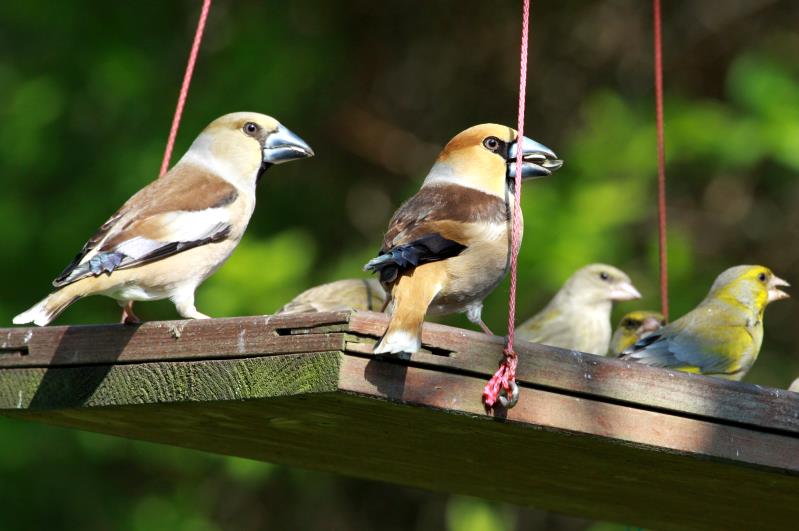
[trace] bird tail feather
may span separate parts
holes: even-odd
[[[386,332],[374,351],[377,354],[393,354],[418,352],[421,347],[421,339],[422,327],[429,305],[441,288],[446,274],[445,268],[440,261],[418,266],[408,273],[401,276],[392,291],[389,311],[391,315],[388,327]]]
[[[83,293],[79,292],[74,283],[50,294],[44,299],[26,311],[13,318],[13,323],[18,325],[32,323],[38,326],[46,326],[61,313],[71,304],[83,296]]]

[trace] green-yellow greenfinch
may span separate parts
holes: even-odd
[[[334,311],[347,310],[351,309],[365,311],[382,311],[386,298],[385,291],[376,279],[345,279],[313,287],[301,293],[279,310],[278,314]]]
[[[636,361],[648,365],[713,376],[731,380],[741,380],[757,359],[763,338],[763,318],[765,307],[771,302],[789,297],[778,287],[789,286],[787,282],[774,275],[770,269],[762,266],[741,265],[727,269],[715,281],[705,299],[694,309],[682,317],[637,342],[623,353],[621,358]]]
[[[641,310],[630,312],[623,316],[611,339],[610,346],[610,355],[617,356],[630,347],[642,338],[658,330],[666,324],[664,317],[661,313],[652,311]]]
[[[543,310],[519,326],[516,330],[518,336],[529,341],[567,349],[601,355],[607,355],[612,330],[610,320],[613,301],[640,299],[641,295],[633,285],[627,274],[615,267],[604,264],[590,264],[575,272]]]

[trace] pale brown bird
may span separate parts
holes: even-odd
[[[171,300],[184,318],[206,318],[194,305],[195,289],[222,265],[239,243],[255,207],[256,183],[271,165],[313,156],[313,152],[307,144],[273,118],[262,114],[241,112],[223,116],[212,122],[196,139],[186,153],[170,171],[135,194],[91,237],[74,259],[52,283],[57,289],[42,301],[14,318],[14,324],[34,323],[44,327],[72,303],[83,297],[99,294],[116,299],[123,308],[123,321],[129,323],[139,322],[132,310],[133,301]]]
[[[469,128],[453,138],[441,152],[418,193],[399,208],[390,221],[379,256],[369,262],[364,269],[378,272],[389,297],[388,312],[391,316],[387,331],[375,349],[375,353],[411,353],[419,351],[421,327],[426,315],[465,312],[469,320],[490,333],[481,318],[483,300],[499,283],[509,269],[509,232],[513,200],[513,182],[517,150],[522,149],[524,159],[522,178],[547,176],[563,164],[550,149],[526,137],[517,143],[515,129],[495,124],[484,124]]]
[[[533,342],[566,349],[601,355],[607,355],[612,330],[610,319],[613,302],[640,299],[641,295],[633,285],[627,274],[615,267],[605,264],[590,264],[576,271],[564,284],[547,306],[534,316],[517,327],[516,331],[517,337]]]
[[[276,314],[285,314],[315,312],[326,312],[347,310],[366,311],[382,311],[386,298],[385,290],[376,279],[345,279],[313,287],[301,293],[279,310]]]

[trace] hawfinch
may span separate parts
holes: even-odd
[[[490,333],[481,318],[483,300],[498,285],[509,269],[510,228],[514,201],[513,182],[515,175],[517,149],[523,152],[522,178],[548,176],[563,164],[550,149],[526,137],[517,142],[515,129],[495,124],[482,124],[470,128],[457,135],[445,146],[423,183],[419,192],[399,208],[391,219],[378,256],[366,264],[365,269],[379,273],[381,282],[389,295],[387,310],[390,314],[389,327],[374,352],[378,354],[417,352],[421,347],[420,332],[426,314],[443,314],[465,312],[469,320]]]
[[[712,376],[730,380],[741,380],[757,359],[763,341],[763,319],[766,306],[771,302],[790,297],[778,288],[790,285],[764,266],[741,265],[729,268],[718,276],[705,299],[689,313],[641,339],[622,353],[621,358],[642,363],[647,365]]]
[[[313,156],[313,151],[304,141],[271,117],[255,113],[241,112],[225,115],[215,120],[199,135],[182,158],[170,171],[135,194],[89,239],[74,259],[52,283],[57,289],[42,301],[13,319],[14,324],[34,323],[43,327],[75,301],[86,296],[100,294],[116,299],[123,308],[123,323],[139,322],[132,310],[133,301],[170,299],[184,318],[208,318],[194,308],[194,294],[198,286],[221,266],[239,243],[254,210],[256,185],[263,173],[272,165]]]
[[[276,314],[285,314],[315,312],[324,312],[348,310],[365,311],[382,311],[386,297],[385,292],[379,282],[374,279],[345,279],[313,287],[301,293],[279,310]]]
[[[612,331],[610,319],[613,302],[639,299],[641,295],[624,272],[612,266],[603,264],[591,264],[576,271],[565,283],[545,308],[516,328],[517,337],[533,342],[566,349],[600,355],[607,355]]]
[[[613,356],[617,356],[636,342],[641,339],[665,326],[666,322],[663,314],[653,311],[640,310],[627,313],[622,318],[612,336],[610,344],[609,355]]]

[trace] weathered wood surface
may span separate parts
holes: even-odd
[[[664,529],[771,529],[791,527],[799,516],[799,394],[672,372],[536,345],[519,345],[522,397],[517,408],[487,416],[480,401],[480,390],[499,360],[503,339],[439,325],[426,325],[423,341],[426,350],[406,361],[373,359],[370,348],[385,328],[386,316],[367,312],[152,323],[136,328],[117,326],[0,330],[0,413],[12,417],[432,489],[475,495],[595,518]]]

